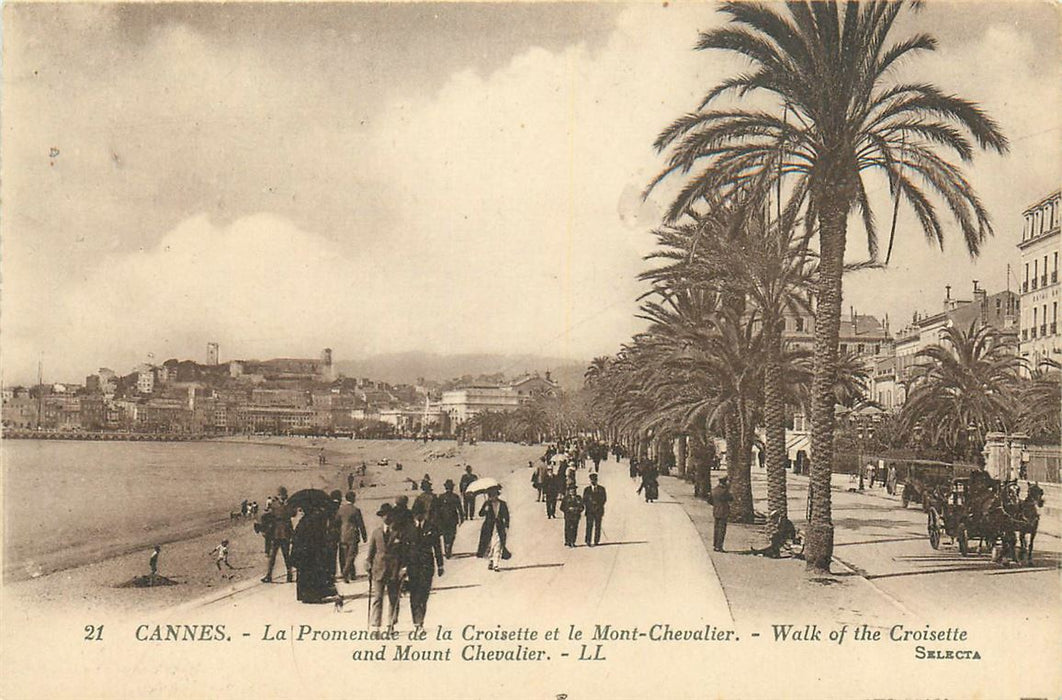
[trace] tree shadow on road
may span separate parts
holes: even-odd
[[[887,543],[926,540],[927,538],[923,533],[916,536],[889,538],[851,542],[842,542],[834,544],[834,548],[848,546],[869,545]]]
[[[602,542],[595,545],[595,547],[618,546],[631,545],[648,544],[648,541],[610,541],[606,542]]]

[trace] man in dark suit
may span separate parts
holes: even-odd
[[[713,533],[713,550],[719,552],[724,552],[724,543],[732,498],[730,491],[727,477],[721,477],[717,485],[711,492],[711,503],[713,507],[714,526]]]
[[[478,476],[473,473],[471,465],[466,465],[466,469],[465,473],[460,480],[460,490],[465,506],[465,519],[470,520],[475,520],[475,506],[476,494],[467,492],[468,486],[477,480]]]
[[[412,508],[413,522],[411,526],[408,568],[410,604],[413,623],[416,630],[422,630],[433,578],[437,568],[438,575],[442,576],[444,572],[443,556],[441,544],[441,536],[433,521],[429,517],[424,503],[417,501]]]
[[[368,537],[361,510],[355,506],[355,495],[354,491],[348,491],[345,497],[345,501],[339,508],[336,515],[340,531],[339,550],[340,569],[344,582],[349,583],[352,577],[356,577],[355,564],[360,542],[366,542]]]
[[[286,503],[288,494],[286,488],[282,486],[278,488],[278,494],[269,507],[270,544],[267,573],[262,579],[262,583],[272,583],[272,574],[278,551],[281,553],[286,570],[286,580],[289,584],[292,580],[292,567],[289,561],[290,553],[290,544],[293,533],[291,520],[294,514],[292,510]]]
[[[388,503],[383,503],[377,513],[382,519],[382,524],[374,530],[370,538],[367,556],[368,575],[371,588],[370,602],[371,624],[374,632],[378,633],[382,621],[383,597],[386,592],[389,606],[388,632],[392,632],[398,618],[402,576],[406,565],[408,541],[404,537],[404,532],[392,526],[392,506]]]
[[[452,479],[447,479],[444,483],[444,493],[437,498],[435,503],[436,521],[439,526],[443,540],[445,558],[451,558],[457,527],[465,519],[463,506],[461,500],[454,492],[454,483]]]
[[[552,467],[548,467],[545,485],[545,492],[546,514],[548,519],[556,519],[556,507],[558,498],[563,494],[564,486],[564,479],[563,475],[555,474]]]
[[[601,525],[607,496],[605,487],[598,485],[598,473],[589,473],[590,485],[584,489],[583,498],[585,509],[586,524],[585,539],[587,546],[595,546],[600,542],[601,532]]]

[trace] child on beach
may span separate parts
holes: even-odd
[[[157,576],[158,566],[158,561],[161,548],[159,545],[154,545],[153,552],[149,560],[150,574],[153,579]]]
[[[215,557],[215,563],[219,572],[222,570],[222,563],[231,570],[235,568],[231,564],[228,559],[228,553],[229,540],[225,539],[209,553]]]

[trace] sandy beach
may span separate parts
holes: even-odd
[[[114,448],[110,443],[62,443],[57,450],[52,445],[22,446],[13,441],[4,445],[5,505],[5,596],[27,603],[82,611],[153,611],[262,577],[265,566],[262,538],[253,531],[252,521],[229,519],[244,497],[261,504],[282,484],[292,492],[301,488],[346,489],[347,475],[364,461],[369,466],[365,477],[356,476],[355,489],[368,527],[374,527],[377,504],[402,493],[414,494],[410,481],[429,473],[439,493],[446,478],[458,479],[466,463],[479,475],[501,478],[540,456],[542,448],[499,443],[456,446],[456,442],[368,441],[259,437],[197,443],[119,446],[119,451],[143,451],[135,457],[109,464],[106,472],[83,457],[97,447]],[[162,544],[159,572],[180,585],[145,589],[120,587],[134,577],[148,573],[148,560],[153,544]],[[236,569],[219,574],[208,552],[223,539],[230,539],[230,561]],[[34,464],[34,474],[23,473],[43,449],[49,458],[49,465]],[[320,467],[316,459],[323,447],[327,462]]]

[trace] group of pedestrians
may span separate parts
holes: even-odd
[[[564,521],[564,544],[568,547],[576,547],[580,522],[585,514],[584,542],[588,547],[600,544],[607,493],[606,488],[598,483],[600,462],[608,457],[608,447],[600,443],[576,439],[548,446],[538,466],[528,463],[532,470],[532,484],[538,492],[538,502],[545,502],[546,519],[555,519],[559,498]],[[576,474],[588,458],[594,465],[588,476],[589,484],[579,493]]]

